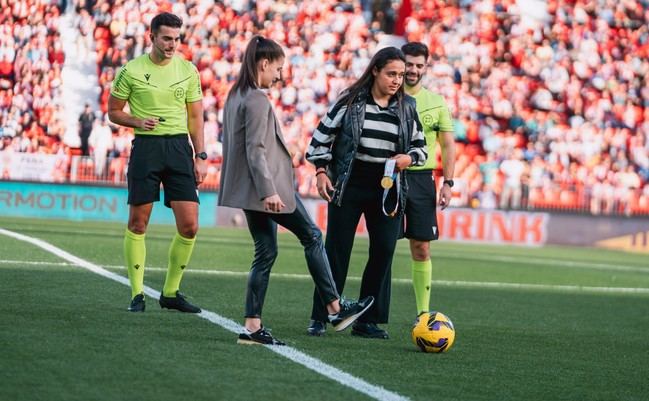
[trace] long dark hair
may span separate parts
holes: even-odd
[[[375,68],[378,71],[382,70],[389,62],[396,60],[402,60],[405,64],[405,57],[402,51],[395,47],[385,47],[377,52],[372,58],[369,64],[359,79],[353,84],[342,92],[339,102],[343,102],[350,106],[351,104],[361,92],[369,92],[373,86],[374,80],[373,72]],[[404,92],[403,85],[401,85],[396,94],[397,99],[400,103],[403,98]]]
[[[238,91],[244,94],[247,90],[257,88],[257,63],[261,60],[266,59],[272,62],[281,58],[285,57],[284,51],[274,40],[267,39],[260,35],[256,35],[251,39],[246,48],[242,62],[241,68],[238,76],[228,95],[228,99],[234,93]]]

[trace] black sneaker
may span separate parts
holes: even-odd
[[[387,331],[383,330],[374,323],[355,322],[352,328],[352,335],[366,338],[387,339],[389,338]]]
[[[269,331],[262,326],[259,330],[253,333],[248,333],[244,332],[239,334],[237,342],[239,344],[258,345],[285,345],[285,343],[273,337]]]
[[[161,293],[159,301],[161,308],[175,309],[182,312],[191,313],[200,313],[201,309],[197,306],[193,305],[187,301],[185,296],[179,291],[177,291],[174,297],[166,297]]]
[[[144,312],[145,310],[145,301],[144,294],[137,294],[132,300],[128,308],[129,313],[130,312]]]
[[[326,322],[315,320],[311,320],[308,328],[307,329],[307,334],[311,336],[324,336],[326,331]]]
[[[329,315],[328,318],[336,331],[342,331],[357,320],[360,316],[370,308],[374,301],[374,297],[370,296],[358,301],[340,299],[340,311],[335,315]]]

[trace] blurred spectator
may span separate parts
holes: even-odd
[[[472,203],[472,207],[477,208],[485,209],[489,210],[496,209],[497,205],[497,199],[496,195],[489,184],[484,183],[480,191],[478,191],[474,194]]]
[[[508,149],[525,150],[521,161],[529,173],[529,208],[553,207],[590,209],[594,213],[632,213],[640,207],[648,214],[649,144],[649,2],[642,0],[610,1],[548,0],[534,16],[514,0],[439,1],[411,0],[412,12],[403,25],[407,39],[426,43],[432,51],[433,67],[422,84],[446,97],[455,119],[456,140],[466,145],[456,175],[464,180],[469,200],[487,183],[502,202],[512,203],[516,198],[507,193]],[[96,49],[100,87],[100,111],[104,113],[108,91],[116,69],[132,57],[142,54],[150,44],[146,34],[151,17],[162,10],[181,14],[186,23],[180,52],[198,66],[204,91],[215,174],[218,170],[219,134],[223,101],[240,65],[244,47],[251,35],[262,34],[282,44],[290,61],[283,85],[269,92],[297,170],[296,185],[303,196],[313,195],[312,168],[304,162],[303,152],[316,123],[339,92],[357,77],[393,26],[397,1],[369,0],[318,0],[263,2],[211,2],[191,0],[170,3],[154,0],[76,1],[80,51]],[[51,122],[60,93],[63,54],[58,31],[60,8],[35,0],[10,1],[0,14],[0,99],[3,135],[12,137],[11,147],[23,151],[46,151],[46,146],[60,146],[61,122]],[[133,133],[121,129],[112,137],[127,144]],[[41,137],[34,142],[23,134],[27,132]],[[33,119],[44,132],[32,127]]]
[[[81,152],[83,156],[89,156],[89,139],[91,132],[93,128],[96,117],[89,104],[86,103],[84,109],[80,115],[78,120],[79,122],[79,135],[81,142]]]
[[[500,197],[500,209],[519,209],[521,205],[522,189],[522,177],[525,171],[526,166],[522,160],[522,152],[519,148],[511,152],[511,156],[505,160],[500,165],[500,170],[504,176],[504,180],[502,190]]]
[[[112,151],[113,145],[112,131],[108,124],[106,116],[94,122],[94,124],[89,137],[89,144],[92,149],[93,157],[95,168],[95,173],[97,177],[103,177],[104,171],[106,167],[107,157]]]
[[[11,2],[1,1],[0,24],[0,120],[3,137],[10,137],[11,141],[4,139],[2,149],[22,152],[57,153],[66,149],[61,143],[62,129],[61,114],[56,111],[60,109],[61,69],[65,59],[58,29],[61,7],[53,2],[30,0],[16,0]]]

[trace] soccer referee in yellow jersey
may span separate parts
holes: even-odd
[[[453,180],[455,157],[455,148],[452,118],[443,97],[422,87],[421,81],[427,67],[428,49],[423,43],[411,42],[401,46],[406,60],[405,92],[415,98],[417,111],[424,130],[429,156],[425,165],[409,167],[407,171],[408,192],[405,213],[405,236],[410,242],[412,277],[418,314],[429,311],[432,265],[430,257],[430,241],[438,239],[439,232],[437,227],[436,210],[437,203],[443,209],[447,207],[451,198],[451,189],[454,184]],[[435,147],[438,141],[441,147],[444,180],[437,198],[433,172],[436,167]]]
[[[183,272],[190,260],[198,227],[198,186],[205,178],[207,155],[204,150],[202,95],[198,73],[194,65],[174,54],[180,41],[182,19],[170,13],[161,13],[152,19],[150,38],[152,43],[150,52],[128,62],[119,72],[113,82],[108,105],[108,116],[113,123],[133,128],[135,132],[127,173],[128,189],[129,219],[124,241],[124,252],[131,288],[131,301],[128,311],[143,312],[145,308],[143,284],[146,251],[145,244],[145,234],[154,202],[159,201],[161,182],[164,189],[164,204],[172,209],[175,217],[177,232],[171,243],[168,254],[168,268],[164,285],[159,301],[161,307],[197,314],[202,310],[188,301],[178,290]],[[122,110],[128,102],[130,113]]]

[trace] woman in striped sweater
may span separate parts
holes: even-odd
[[[344,288],[356,229],[361,217],[365,217],[370,242],[369,257],[364,270],[361,288],[361,297],[372,295],[376,299],[369,311],[353,325],[352,334],[363,337],[388,339],[388,333],[376,325],[388,322],[390,294],[391,264],[399,232],[407,187],[402,173],[390,189],[383,189],[382,183],[387,164],[392,164],[396,173],[412,165],[423,165],[428,157],[421,125],[418,119],[414,99],[404,93],[405,56],[396,47],[388,47],[377,52],[358,81],[346,89],[320,122],[314,134],[306,158],[316,166],[317,188],[322,198],[328,201],[328,224],[325,248],[330,261],[333,275],[339,292]],[[310,335],[324,335],[326,327],[326,311],[315,291],[312,320],[307,331]],[[386,187],[391,180],[383,180]]]

